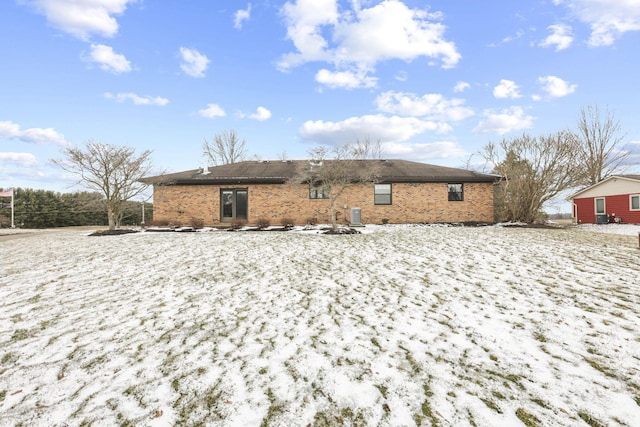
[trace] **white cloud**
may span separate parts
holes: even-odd
[[[534,118],[529,115],[525,115],[524,110],[520,107],[511,107],[511,108],[497,112],[490,110],[486,110],[484,113],[485,120],[482,120],[473,131],[475,133],[487,134],[492,133],[500,135],[513,131],[531,128],[532,127]]]
[[[300,130],[300,135],[302,139],[324,144],[341,144],[367,136],[374,140],[380,139],[381,142],[393,142],[404,141],[416,135],[429,131],[442,133],[451,131],[451,127],[446,124],[428,121],[413,117],[401,117],[395,116],[389,117],[382,115],[367,115],[359,117],[353,117],[339,122],[311,121],[305,122]]]
[[[521,97],[521,94],[519,92],[519,86],[515,82],[510,80],[502,79],[498,85],[493,89],[493,95],[497,98],[503,99],[506,98],[515,99]]]
[[[4,152],[0,152],[0,162],[7,164],[12,164],[25,167],[37,165],[38,163],[35,156],[30,153]]]
[[[366,70],[359,70],[355,72],[351,71],[340,71],[332,72],[326,69],[322,69],[316,73],[315,80],[319,83],[333,89],[336,88],[352,89],[359,88],[372,88],[377,86],[377,78],[368,76]]]
[[[195,49],[180,47],[180,54],[182,59],[181,68],[186,74],[192,77],[204,77],[210,61],[207,57]]]
[[[38,13],[43,14],[51,25],[80,39],[89,40],[91,34],[97,34],[104,37],[112,37],[118,32],[118,24],[113,15],[118,15],[123,13],[129,3],[133,3],[138,0],[25,0],[26,3],[32,5]]]
[[[253,119],[260,121],[264,121],[270,119],[272,115],[272,114],[269,110],[261,106],[260,105],[257,109],[256,113],[247,116],[250,118]]]
[[[439,94],[426,94],[422,96],[418,96],[412,93],[405,93],[389,91],[379,95],[376,100],[376,104],[379,111],[392,114],[421,117],[432,120],[443,121],[459,121],[474,115],[473,110],[463,105],[465,101],[461,99],[447,99]]]
[[[118,54],[114,52],[112,47],[100,44],[90,44],[91,50],[88,58],[86,60],[97,63],[102,70],[116,74],[128,72],[132,70],[131,65],[124,55]]]
[[[140,96],[134,93],[122,93],[114,94],[107,92],[103,96],[108,99],[112,99],[122,103],[128,100],[132,101],[134,105],[145,105],[164,106],[168,104],[169,100],[165,98],[159,97],[144,96]]]
[[[385,156],[392,157],[396,157],[409,158],[413,160],[424,160],[443,159],[459,157],[466,157],[470,154],[454,142],[443,141],[441,142],[407,144],[391,142],[382,144],[382,149]]]
[[[563,4],[567,6],[580,21],[589,25],[591,29],[591,34],[588,42],[590,46],[604,46],[611,45],[626,32],[633,31],[640,31],[640,2],[635,0],[554,0],[554,4]]]
[[[286,70],[304,63],[314,61],[325,61],[334,64],[340,68],[350,64],[365,68],[372,68],[378,62],[390,59],[400,59],[408,62],[422,56],[441,61],[443,67],[454,67],[461,57],[454,43],[444,38],[445,26],[439,22],[441,15],[420,9],[411,9],[399,0],[384,0],[370,8],[363,8],[359,1],[351,2],[352,9],[339,12],[337,0],[298,0],[294,3],[287,2],[282,9],[288,28],[287,35],[292,41],[297,51],[283,56],[278,65],[281,70]]]
[[[572,93],[576,91],[577,85],[575,84],[570,84],[562,79],[555,76],[545,76],[538,79],[539,82],[542,86],[542,90],[552,97],[556,98],[563,97]]]
[[[208,118],[225,117],[226,115],[225,111],[218,105],[216,104],[209,104],[208,103],[207,108],[199,110],[198,113],[201,116]]]
[[[40,144],[51,144],[63,146],[67,146],[68,144],[63,135],[51,128],[32,128],[21,130],[20,126],[10,121],[0,121],[0,138],[16,139],[24,142]]]
[[[574,39],[572,32],[572,28],[568,25],[562,24],[558,24],[552,25],[546,28],[552,32],[544,41],[540,43],[540,46],[545,47],[551,47],[555,46],[555,50],[558,51],[563,50],[569,47],[572,43]]]
[[[457,82],[453,89],[455,93],[460,93],[469,88],[470,88],[470,84],[466,82],[462,81],[458,81],[460,82]]]
[[[242,29],[243,22],[250,19],[251,9],[251,4],[249,3],[246,10],[238,10],[234,15],[234,28],[240,30]]]

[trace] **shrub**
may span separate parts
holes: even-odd
[[[389,223],[389,219],[387,218],[382,218],[381,222],[385,225]]]
[[[154,219],[151,223],[155,226],[161,227],[168,226],[169,224],[169,220],[167,219]]]
[[[257,220],[257,224],[258,228],[266,228],[270,226],[270,220],[267,218],[262,217]]]
[[[286,228],[295,226],[294,225],[294,221],[292,218],[284,217],[281,220],[281,225]]]
[[[204,220],[199,218],[192,217],[190,221],[190,225],[195,229],[202,229],[204,226]]]
[[[306,224],[309,225],[317,225],[318,221],[319,220],[315,217],[311,217],[306,219]]]
[[[246,221],[241,219],[234,219],[231,223],[230,225],[231,229],[236,230],[237,230],[244,227],[246,225]]]

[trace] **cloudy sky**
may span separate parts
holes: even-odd
[[[582,105],[607,106],[621,123],[630,150],[640,154],[640,110],[638,76],[640,65],[640,0],[453,1],[366,0],[214,1],[82,0],[4,0],[0,4],[0,187],[26,187],[68,192],[73,181],[50,162],[66,145],[80,145],[89,140],[153,150],[154,166],[167,172],[192,169],[205,165],[201,151],[202,141],[231,128],[247,141],[248,153],[261,159],[304,158],[315,144],[339,144],[366,138],[382,141],[386,157],[408,159],[450,166],[464,166],[470,155],[488,142],[524,133],[538,135],[574,127]]]

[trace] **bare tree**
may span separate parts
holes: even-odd
[[[582,107],[580,117],[577,123],[577,130],[573,134],[578,141],[576,153],[579,161],[579,167],[583,173],[580,184],[588,186],[596,184],[619,171],[630,154],[620,146],[626,135],[621,133],[621,127],[619,121],[615,120],[614,115],[607,109],[602,116],[598,105]]]
[[[308,183],[313,190],[321,193],[328,201],[328,207],[332,228],[334,232],[338,230],[336,211],[336,204],[339,198],[346,189],[352,186],[376,180],[377,169],[371,164],[366,164],[362,161],[372,154],[371,148],[358,141],[334,147],[317,146],[308,151],[309,160],[293,179],[295,183],[303,182]]]
[[[492,172],[501,176],[502,178],[495,195],[496,220],[532,223],[538,219],[544,204],[563,191],[576,185],[580,177],[576,172],[575,140],[569,132],[558,132],[558,133],[536,138],[525,135],[510,139],[503,139],[499,144],[489,143],[481,150],[480,155],[488,164],[493,165]]]
[[[66,171],[78,176],[80,184],[90,189],[98,191],[105,196],[109,225],[109,229],[113,229],[120,224],[126,202],[144,191],[148,186],[138,181],[151,171],[150,159],[151,151],[147,149],[137,156],[133,148],[116,146],[88,140],[84,148],[74,147],[67,147],[62,153],[64,158],[51,161]]]
[[[211,142],[205,139],[202,146],[204,156],[207,160],[209,164],[214,166],[235,163],[244,160],[247,154],[246,147],[246,142],[244,139],[240,140],[235,130],[232,129],[215,135]]]

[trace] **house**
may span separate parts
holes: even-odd
[[[640,224],[640,175],[615,175],[582,190],[573,195],[568,199],[573,201],[573,218],[576,223],[606,223],[611,221]]]
[[[250,225],[264,219],[273,224],[281,224],[284,219],[297,225],[330,222],[328,196],[320,183],[313,183],[300,179],[300,171],[312,164],[306,160],[248,161],[145,178],[140,181],[154,185],[154,219],[155,223],[189,224],[196,220],[207,225],[217,226],[242,221]],[[467,170],[438,166],[403,160],[353,160],[354,168],[372,171],[371,180],[350,185],[341,192],[334,205],[338,222],[345,223],[352,221],[351,208],[358,208],[362,223],[433,223],[456,222],[494,222],[493,186],[498,177]]]

